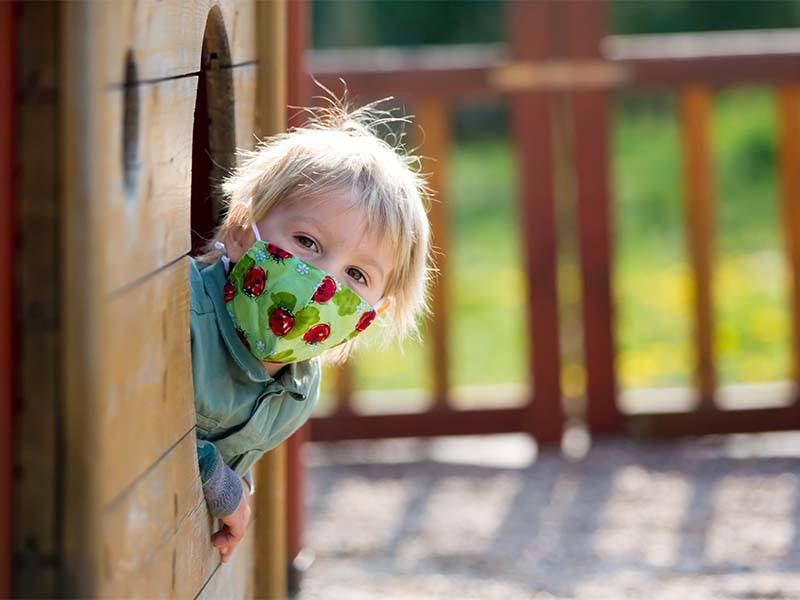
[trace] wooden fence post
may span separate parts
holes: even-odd
[[[284,599],[287,595],[286,528],[286,458],[285,443],[266,454],[259,462],[256,472],[258,491],[254,496],[255,508],[255,559],[260,568],[255,568],[255,598]],[[287,44],[287,11],[286,0],[275,0],[268,2],[256,2],[258,79],[257,88],[256,124],[257,134],[261,137],[282,131],[286,128]]]

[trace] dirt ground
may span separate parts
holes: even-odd
[[[800,433],[723,436],[667,443],[639,442],[623,439],[595,441],[582,459],[567,459],[555,450],[538,451],[526,436],[500,436],[429,441],[399,440],[308,445],[306,453],[308,468],[306,541],[316,560],[305,575],[300,600],[424,599],[635,598],[658,599],[751,599],[800,598]]]

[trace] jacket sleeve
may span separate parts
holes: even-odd
[[[243,493],[242,482],[232,469],[225,464],[220,452],[212,442],[197,438],[198,461],[202,486],[209,511],[214,517],[221,518],[233,513],[240,503]]]

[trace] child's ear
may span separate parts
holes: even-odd
[[[229,232],[226,240],[223,241],[227,251],[228,258],[233,262],[237,262],[251,246],[254,240],[254,236],[250,230],[245,228],[237,227]]]

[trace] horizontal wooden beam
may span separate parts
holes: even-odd
[[[800,406],[795,404],[784,408],[771,408],[727,411],[721,410],[704,410],[696,412],[647,414],[631,415],[627,417],[630,431],[641,435],[670,437],[738,433],[752,433],[770,431],[794,430],[800,428]]]
[[[587,71],[590,78],[601,79],[603,84],[616,83],[623,88],[654,87],[674,87],[700,82],[712,87],[748,83],[774,84],[797,81],[800,61],[800,29],[773,31],[717,32],[682,34],[628,36],[608,36],[603,40],[603,69],[592,68]],[[343,79],[352,95],[363,98],[375,98],[390,95],[407,97],[421,95],[455,99],[491,97],[519,86],[507,86],[511,54],[504,44],[401,48],[392,47],[316,50],[308,53],[309,70],[320,83],[335,90],[341,89]],[[535,79],[537,88],[550,86],[554,89],[563,89],[565,84],[579,86],[586,74],[546,65],[544,75],[527,67],[521,80],[519,70],[514,73],[514,83]]]
[[[402,437],[428,437],[446,435],[471,435],[495,433],[509,433],[523,431],[525,426],[525,412],[523,408],[472,410],[459,411],[455,410],[442,410],[423,413],[367,415],[352,414],[315,418],[311,420],[311,441],[331,441],[349,439],[372,439]]]

